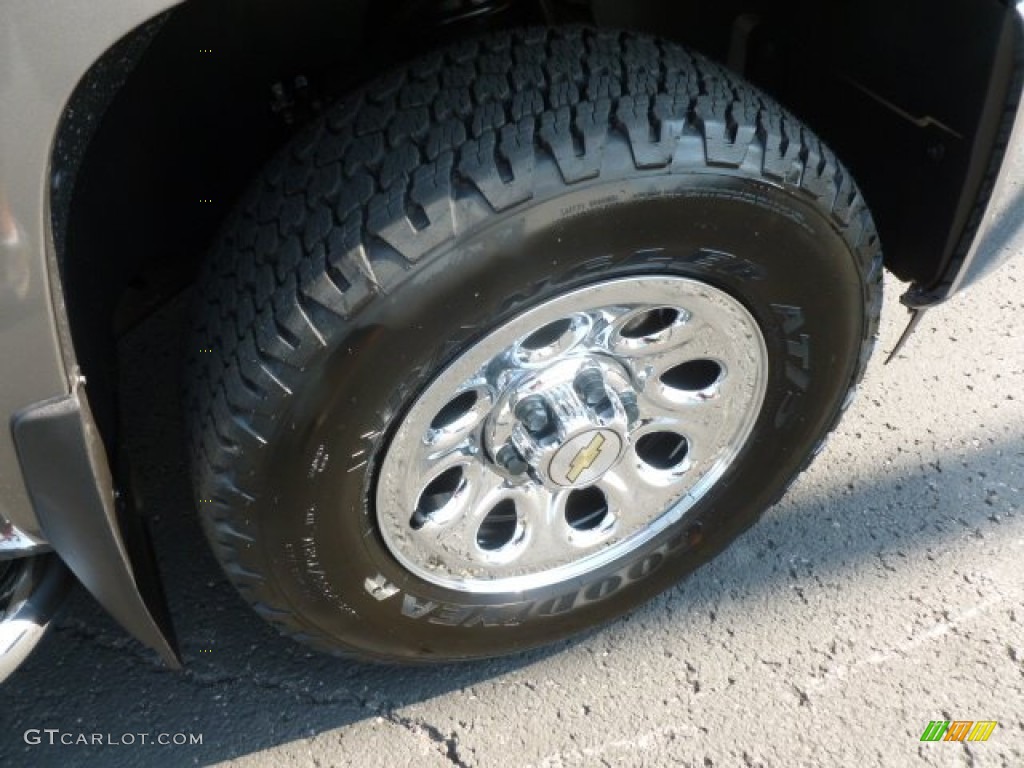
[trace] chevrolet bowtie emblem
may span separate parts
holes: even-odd
[[[583,472],[590,468],[596,461],[600,455],[606,439],[602,434],[598,433],[593,438],[588,445],[581,449],[572,460],[569,470],[567,474],[567,479],[570,484],[575,483]]]

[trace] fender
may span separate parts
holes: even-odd
[[[70,332],[58,266],[60,252],[49,214],[71,180],[57,172],[54,154],[63,114],[85,72],[122,36],[178,3],[174,0],[101,0],[87,5],[69,0],[56,0],[44,9],[31,0],[7,0],[4,4],[4,42],[0,52],[0,102],[8,106],[0,114],[0,255],[9,268],[0,272],[0,357],[6,361],[0,397],[0,412],[10,416],[10,432],[0,434],[0,523],[10,523],[28,545],[12,556],[54,551],[94,596],[129,631],[173,666],[179,664],[151,553],[114,490],[106,451],[90,408]],[[103,113],[96,112],[87,128],[94,128]],[[91,131],[82,130],[83,142]]]

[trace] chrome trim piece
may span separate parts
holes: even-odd
[[[49,544],[21,530],[12,523],[0,518],[0,561],[8,560],[47,553],[53,549]]]
[[[48,555],[20,561],[11,566],[22,569],[13,587],[13,594],[7,607],[0,612],[0,683],[9,677],[33,649],[42,637],[51,619],[61,604],[72,582],[67,570],[57,557]]]
[[[435,378],[406,414],[382,458],[376,494],[377,520],[386,546],[402,565],[422,579],[443,587],[476,594],[516,592],[553,585],[606,566],[674,525],[711,490],[745,445],[762,406],[768,377],[768,352],[758,324],[742,304],[725,292],[695,280],[667,275],[613,279],[563,294],[517,316],[475,343]]]

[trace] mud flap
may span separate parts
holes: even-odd
[[[38,403],[17,413],[12,420],[12,431],[24,479],[44,536],[75,576],[97,600],[135,638],[158,653],[169,667],[180,668],[181,662],[144,522],[139,517],[126,513],[115,491],[103,444],[80,383],[76,384],[69,395]]]

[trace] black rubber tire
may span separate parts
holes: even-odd
[[[457,45],[389,73],[332,108],[267,166],[229,221],[199,281],[187,400],[200,514],[217,556],[245,599],[280,630],[323,650],[387,662],[492,657],[554,641],[613,618],[670,586],[718,553],[773,503],[815,454],[851,397],[873,346],[881,300],[881,254],[871,217],[850,175],[812,133],[768,98],[722,68],[675,45],[633,34],[570,28],[515,31]],[[611,565],[573,581],[533,592],[476,597],[431,586],[404,570],[389,554],[377,530],[372,503],[375,469],[397,419],[443,365],[490,329],[551,296],[609,277],[647,273],[675,274],[704,280],[739,298],[758,321],[768,345],[770,370],[766,401],[748,444],[733,467],[679,525]]]

